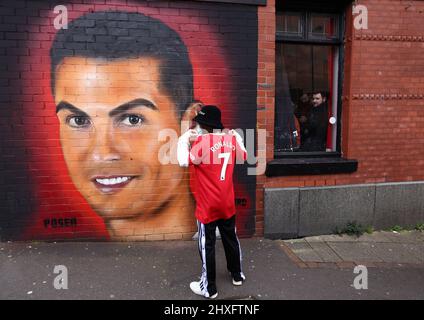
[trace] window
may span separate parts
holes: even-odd
[[[277,14],[277,33],[283,34],[287,36],[302,38],[303,36],[303,15],[300,13],[295,13],[291,13],[281,14]]]
[[[338,127],[340,126],[338,114],[339,90],[339,63],[342,41],[341,15],[334,13],[299,11],[278,11],[277,15],[276,54],[276,87],[275,138],[275,157],[291,155],[317,154],[322,156],[333,155],[338,152]]]

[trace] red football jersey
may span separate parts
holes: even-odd
[[[233,179],[233,174],[235,163],[243,163],[247,157],[247,153],[243,143],[239,143],[234,135],[226,133],[214,133],[212,134],[200,135],[192,145],[189,155],[189,162],[195,169],[190,171],[194,173],[194,184],[196,204],[196,209],[195,214],[197,219],[205,225],[216,220],[223,219],[228,219],[236,213],[235,206]]]

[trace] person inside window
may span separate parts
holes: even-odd
[[[315,91],[312,96],[312,107],[304,120],[303,125],[303,130],[301,140],[301,151],[326,151],[327,134],[328,122],[328,113],[327,96],[325,92],[321,91]]]

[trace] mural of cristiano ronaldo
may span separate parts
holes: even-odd
[[[186,47],[178,34],[160,21],[139,13],[106,11],[88,13],[70,22],[67,29],[61,29],[56,35],[51,48],[51,86],[60,125],[60,142],[69,174],[77,189],[91,206],[104,220],[112,240],[124,240],[128,236],[169,233],[183,233],[192,234],[195,229],[194,216],[194,202],[190,193],[187,172],[176,164],[162,165],[157,156],[163,143],[157,139],[161,129],[171,129],[180,134],[180,124],[190,113],[188,107],[193,99],[193,79],[192,68]]]

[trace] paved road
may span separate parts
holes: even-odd
[[[204,299],[192,294],[188,286],[191,281],[196,280],[200,272],[200,262],[195,241],[173,241],[168,242],[116,243],[78,243],[74,242],[62,243],[0,243],[0,299],[146,299],[180,300]],[[226,271],[224,254],[221,242],[217,244],[217,282],[220,299],[420,299],[424,299],[424,265],[409,266],[396,268],[388,267],[368,267],[368,290],[357,290],[352,286],[355,276],[352,266],[338,267],[311,267],[299,265],[283,245],[284,241],[274,241],[255,238],[241,240],[243,252],[244,268],[247,280],[242,287],[233,287]],[[57,265],[65,265],[68,270],[68,290],[58,290],[54,288],[53,283],[56,276],[53,269]]]

